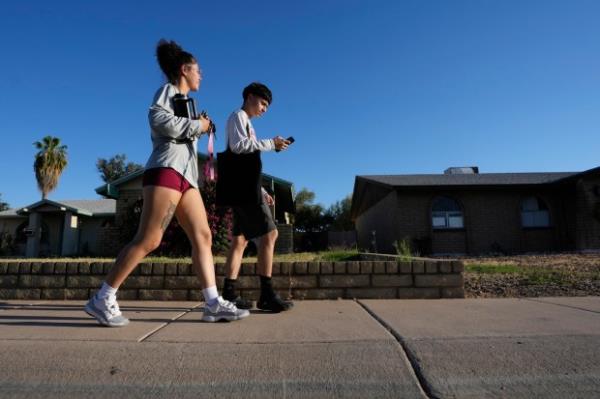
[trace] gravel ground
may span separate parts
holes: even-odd
[[[553,296],[584,296],[589,295],[600,296],[600,254],[539,254],[530,255],[462,258],[466,265],[465,280],[465,296],[470,297],[530,297]],[[483,269],[505,265],[509,267],[514,266],[515,272],[492,273],[473,271],[468,269],[481,264]]]

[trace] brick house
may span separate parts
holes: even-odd
[[[120,242],[119,237],[122,224],[127,222],[127,217],[131,207],[139,204],[142,198],[142,185],[143,169],[135,172],[99,187],[95,190],[99,195],[116,200],[116,211],[114,217],[114,224],[103,228],[99,236],[99,246],[102,254],[114,256],[124,244]],[[290,223],[289,215],[295,213],[294,188],[291,182],[263,173],[262,178],[262,186],[275,198],[275,204],[271,209],[275,217],[279,234],[275,249],[276,253],[288,253],[293,252],[293,227]],[[203,165],[207,158],[206,154],[198,153],[199,170],[203,171]],[[203,185],[203,176],[201,176],[199,184]]]
[[[600,250],[600,167],[580,172],[530,173],[479,173],[478,167],[448,168],[443,174],[356,176],[352,202],[352,216],[356,224],[359,248],[384,253],[395,253],[398,240],[406,239],[419,254],[481,254],[498,252],[509,253]]]

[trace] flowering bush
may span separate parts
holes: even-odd
[[[207,214],[208,222],[212,235],[212,248],[213,254],[221,254],[226,252],[229,247],[229,243],[232,238],[232,232],[233,216],[230,208],[217,207],[216,202],[216,179],[218,176],[214,179],[210,179],[210,170],[205,166],[203,176],[203,185],[201,192]]]

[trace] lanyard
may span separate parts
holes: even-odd
[[[214,133],[209,133],[208,143],[207,150],[209,157],[208,161],[204,165],[204,175],[207,177],[208,181],[215,181],[214,162]]]

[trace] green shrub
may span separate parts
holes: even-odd
[[[0,255],[3,256],[12,255],[14,254],[16,249],[15,246],[14,240],[12,236],[9,232],[3,231],[4,232],[0,232]]]
[[[414,257],[419,255],[414,253],[410,241],[410,237],[406,237],[397,241],[392,245],[396,248],[396,252],[399,256],[399,261],[407,261]]]
[[[344,261],[359,260],[360,256],[358,250],[354,249],[355,250],[348,250],[341,249],[337,250],[331,250],[323,252],[318,252],[316,260],[321,261],[329,261],[333,262],[338,261]]]

